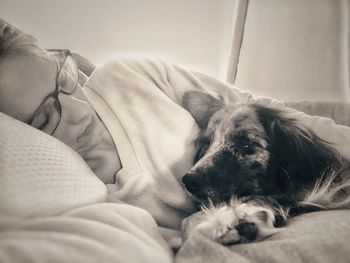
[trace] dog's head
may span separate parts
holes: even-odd
[[[233,197],[238,197],[255,195],[264,196],[272,196],[281,202],[291,203],[301,190],[302,185],[310,184],[337,160],[336,153],[323,141],[312,132],[300,126],[295,120],[284,117],[283,113],[275,109],[256,104],[241,104],[227,105],[222,101],[204,93],[191,91],[185,94],[183,101],[184,106],[192,115],[201,129],[201,133],[195,143],[198,151],[194,161],[194,166],[182,179],[185,186],[197,202],[206,204],[209,200],[214,204],[227,202]]]

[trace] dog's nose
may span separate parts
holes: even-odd
[[[203,181],[201,176],[194,174],[189,174],[191,173],[187,174],[182,177],[182,181],[186,188],[189,192],[194,193],[198,191],[201,188]]]

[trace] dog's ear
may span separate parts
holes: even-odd
[[[338,153],[325,141],[318,137],[315,133],[293,119],[288,118],[284,116],[283,112],[275,109],[260,106],[257,111],[260,119],[269,137],[271,150],[278,165],[284,172],[293,185],[296,182],[303,184],[314,180],[330,169],[335,169],[340,167],[340,158]]]
[[[224,106],[224,102],[221,100],[215,98],[207,93],[195,91],[189,91],[184,94],[183,99],[183,105],[186,110],[188,110],[196,121],[198,125],[201,129],[205,129],[212,115],[219,110]]]

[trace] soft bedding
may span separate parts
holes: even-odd
[[[237,263],[260,262],[262,263],[267,262],[271,263],[276,262],[294,262],[292,263],[313,262],[325,263],[332,262],[349,262],[350,243],[350,211],[346,210],[332,211],[316,212],[295,217],[291,219],[286,227],[280,232],[260,242],[234,245],[225,247],[209,239],[196,231],[191,231],[203,215],[201,212],[188,218],[186,226],[184,230],[190,232],[189,236],[177,254],[175,262],[182,263],[217,262],[233,262]]]
[[[81,207],[56,216],[39,216],[22,220],[9,220],[1,222],[0,245],[0,262],[22,263],[27,262],[131,262],[139,263],[141,258],[143,262],[172,262],[172,256],[171,252],[157,230],[156,224],[152,217],[145,211],[129,205],[123,204],[101,203]]]
[[[321,116],[325,117],[330,118],[337,124],[341,125],[350,126],[350,104],[346,102],[322,101],[313,101],[315,102],[307,101],[301,102],[290,102],[286,103],[286,106],[291,107],[307,114],[315,116]]]
[[[172,262],[172,256],[171,251],[161,235],[155,221],[149,213],[142,209],[121,202],[113,203],[106,203],[107,191],[106,187],[92,172],[78,154],[56,139],[10,117],[0,112],[0,262],[113,262],[146,262]]]
[[[259,100],[264,103],[278,107],[285,107],[282,103],[265,98],[258,98],[202,74],[189,71],[157,61],[141,60],[112,61],[95,70],[87,81],[84,88],[96,110],[100,114],[108,129],[127,139],[125,159],[131,158],[140,166],[124,166],[128,171],[117,174],[116,183],[108,186],[108,190],[92,173],[80,157],[55,139],[0,113],[1,130],[0,139],[6,133],[6,139],[0,140],[0,168],[3,191],[0,192],[0,206],[7,208],[1,210],[0,223],[0,261],[15,262],[167,262],[172,260],[171,250],[165,241],[173,242],[177,236],[181,220],[195,210],[181,188],[181,176],[191,165],[193,150],[192,140],[196,137],[198,130],[189,113],[182,108],[181,99],[184,92],[190,90],[205,90],[232,103],[238,100]],[[210,241],[195,233],[190,234],[174,259],[179,262],[282,262],[326,262],[335,258],[340,263],[348,253],[350,215],[348,211],[334,211],[310,214],[294,218],[286,230],[263,242],[225,247]],[[330,119],[309,116],[294,110],[288,110],[290,114],[303,122],[325,139],[331,141],[344,157],[350,159],[350,129],[336,124]],[[50,171],[50,163],[58,154],[64,177]],[[44,150],[42,155],[37,155],[36,147],[43,147],[52,140],[61,153]],[[13,154],[12,147],[22,140],[34,143],[23,145],[22,151]],[[137,127],[137,120],[147,120],[148,115],[158,121],[150,123],[143,122],[143,130]],[[32,160],[46,162],[47,167],[43,169],[31,166]],[[112,134],[118,149],[121,138]],[[135,155],[135,149],[143,149],[144,156]],[[143,141],[139,132],[146,133],[147,140]],[[171,156],[170,162],[163,163],[166,156]],[[129,121],[132,115],[137,117],[133,123]],[[183,118],[172,118],[180,112]],[[65,163],[65,156],[72,159]],[[136,205],[123,204],[120,200]],[[146,208],[149,213],[135,206]],[[147,162],[141,159],[147,155]]]

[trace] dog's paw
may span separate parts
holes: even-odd
[[[262,240],[282,230],[281,228],[275,228],[273,224],[274,220],[274,215],[272,211],[264,207],[257,206],[247,203],[236,202],[231,204],[230,206],[226,205],[218,208],[213,208],[205,209],[206,217],[196,228],[205,236],[212,240],[225,245],[230,245],[240,243],[245,243]]]
[[[197,225],[196,230],[208,238],[216,242],[226,245],[238,243],[240,241],[240,237],[238,232],[235,226],[238,220],[237,216],[234,210],[227,206],[225,206],[218,208],[212,208],[204,210],[206,215],[203,219],[201,223]]]
[[[258,234],[259,229],[257,224],[253,222],[251,222],[241,219],[235,227],[240,237],[239,243],[245,243],[257,240]]]
[[[234,225],[229,225],[231,226],[224,226],[219,228],[214,231],[214,236],[213,240],[220,243],[224,245],[228,245],[235,244],[240,242],[241,238],[237,229],[235,229]]]

